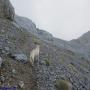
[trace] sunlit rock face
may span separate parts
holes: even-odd
[[[15,11],[12,5],[9,0],[0,0],[0,18],[4,18],[12,20],[14,20]]]

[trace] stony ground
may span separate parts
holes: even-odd
[[[83,57],[83,55],[76,53],[73,52],[69,50],[61,49],[63,48],[58,48],[55,46],[49,43],[47,43],[44,41],[38,39],[37,40],[35,36],[29,33],[24,29],[20,27],[19,27],[13,22],[7,21],[9,20],[4,20],[0,19],[0,57],[3,59],[3,63],[1,68],[0,69],[0,87],[6,86],[8,87],[12,87],[14,86],[18,88],[18,90],[57,90],[55,86],[56,82],[58,79],[62,79],[67,80],[72,83],[73,87],[73,90],[90,90],[90,60],[85,57]],[[34,42],[35,43],[36,42],[39,41],[40,45],[40,52],[39,63],[38,65],[36,61],[34,67],[31,67],[30,63],[29,62],[29,56],[30,52],[35,46]],[[14,60],[16,59],[10,56],[12,54],[20,54],[20,53],[25,55],[27,58],[24,59],[26,60]],[[34,40],[36,39],[37,41]],[[22,81],[22,85],[21,83]]]
[[[71,82],[73,86],[73,90],[90,90],[90,60],[89,60],[82,56],[84,55],[77,54],[71,51],[57,48],[48,44],[43,44],[45,45],[42,45],[41,49],[40,60],[39,67],[39,71],[37,72],[39,83],[40,87],[39,85],[39,90],[56,90],[56,89],[55,85],[57,80],[62,79],[67,80]],[[48,62],[45,61],[48,60]],[[50,64],[47,64],[48,63]]]
[[[30,50],[34,47],[33,40],[33,39],[29,37],[33,37],[28,34],[28,32],[24,32],[26,31],[22,29],[17,27],[11,22],[7,20],[2,20],[1,18],[0,23],[0,56],[3,60],[3,63],[1,68],[0,69],[0,87],[17,87],[18,90],[37,90],[37,82],[35,78],[35,73],[33,69],[30,65],[29,60],[29,56]],[[21,53],[26,55],[28,63],[25,63],[21,61],[15,60],[12,56],[11,58],[10,54],[14,54],[14,53],[18,54]],[[22,81],[24,85],[22,89],[21,89],[20,85],[19,85],[21,81]]]

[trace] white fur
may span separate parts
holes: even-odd
[[[30,62],[33,67],[35,57],[37,56],[39,60],[39,58],[40,46],[41,45],[37,45],[36,48],[33,49],[30,53]]]

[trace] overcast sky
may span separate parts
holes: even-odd
[[[56,37],[61,38],[59,39],[69,40],[77,38],[83,34],[84,33],[90,30],[90,0],[11,0],[12,3],[15,8],[16,14],[18,14],[18,15],[30,18],[32,21],[36,23],[37,27],[40,27],[38,28],[43,29],[51,33]]]

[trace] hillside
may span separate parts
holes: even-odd
[[[67,41],[62,40],[54,37],[49,33],[43,30],[38,29],[34,23],[30,20],[24,17],[22,17],[15,15],[13,19],[12,18],[13,11],[10,15],[12,16],[8,18],[7,19],[6,16],[4,16],[0,18],[0,59],[1,61],[2,58],[2,62],[0,61],[1,67],[0,68],[0,88],[5,87],[14,87],[18,89],[16,90],[58,90],[56,87],[56,82],[59,80],[65,80],[69,81],[72,85],[73,89],[71,90],[90,90],[90,66],[89,49],[90,45],[89,47],[90,39],[89,41],[90,32],[88,32],[79,38],[75,40]],[[36,42],[40,44],[40,50],[39,63],[38,63],[36,58],[35,61],[33,68],[31,65],[29,61],[30,57],[30,53],[32,50],[32,49],[36,47]],[[10,3],[11,7],[8,9],[12,8],[12,6]],[[0,8],[2,7],[3,8],[1,5]],[[6,12],[1,12],[4,13]]]
[[[90,31],[87,32],[77,39],[76,40],[72,40],[69,42],[71,46],[72,48],[73,46],[73,50],[76,52],[80,53],[84,55],[88,58],[90,58],[90,39],[89,41],[90,35]]]

